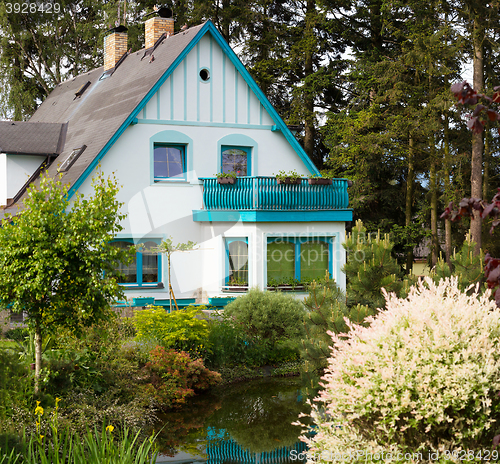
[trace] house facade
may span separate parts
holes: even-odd
[[[127,215],[115,245],[123,248],[140,244],[134,262],[121,268],[128,304],[139,304],[143,301],[167,306],[169,301],[167,258],[155,249],[168,237],[175,243],[196,242],[196,248],[171,255],[170,283],[179,304],[214,302],[213,297],[235,296],[252,287],[267,288],[288,285],[299,289],[301,283],[329,273],[344,290],[346,276],[340,271],[345,261],[344,249],[345,223],[353,218],[348,206],[347,179],[334,179],[330,185],[309,185],[308,177],[320,175],[289,129],[266,98],[243,65],[210,21],[174,34],[172,18],[156,17],[146,21],[146,49],[133,53],[126,52],[126,29],[121,26],[112,30],[105,40],[105,66],[60,84],[46,99],[28,123],[0,122],[0,199],[6,212],[14,212],[30,182],[36,182],[41,169],[48,169],[50,174],[63,173],[63,182],[71,184],[71,193],[92,194],[91,180],[97,169],[116,177],[121,187],[118,196]],[[14,126],[23,133],[30,130],[47,138],[45,147],[20,147],[23,137],[13,131]],[[280,184],[275,176],[281,171],[295,171],[304,177],[294,184]],[[8,148],[4,150],[3,136],[10,140]],[[223,173],[229,176],[223,180],[218,178]],[[16,165],[15,183],[12,168]]]

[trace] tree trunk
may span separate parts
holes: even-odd
[[[449,120],[447,112],[445,116],[444,135],[444,190],[446,207],[452,201],[450,177],[450,169],[451,163],[450,154],[449,131]],[[446,261],[450,266],[451,262],[452,245],[451,224],[451,219],[445,219],[445,251]]]
[[[434,138],[431,138],[431,160],[429,176],[430,176],[430,191],[431,197],[430,201],[431,211],[431,265],[433,267],[437,264],[439,244],[437,223],[438,193],[437,195],[436,168],[437,162],[435,154],[435,149]]]
[[[412,225],[412,212],[413,194],[414,172],[414,141],[411,134],[409,139],[408,162],[408,170],[407,177],[406,194],[405,217],[405,224],[408,229]],[[411,273],[413,264],[413,249],[409,249],[407,252],[406,267],[406,273],[409,274]]]
[[[480,25],[478,17],[474,18],[473,43],[474,52],[473,61],[473,86],[476,91],[482,92],[484,85],[484,69],[483,48],[484,28]],[[482,133],[473,133],[472,138],[471,182],[471,198],[481,198],[482,192],[482,161],[484,145]],[[470,231],[472,240],[476,243],[476,247],[474,251],[475,255],[479,255],[481,247],[481,238],[482,222],[479,211],[474,211],[474,215],[471,221]]]
[[[42,336],[40,324],[37,320],[35,327],[35,335],[34,339],[35,349],[35,381],[34,392],[37,396],[40,392],[40,378],[41,372],[42,350]]]
[[[490,170],[491,146],[491,133],[490,128],[488,123],[487,125],[485,135],[484,158],[483,188],[482,194],[482,198],[488,202],[490,194],[489,192]]]
[[[304,150],[310,158],[313,158],[315,135],[314,99],[314,92],[309,86],[305,86],[304,91],[304,101],[305,109],[304,128],[305,132],[304,139]],[[306,24],[305,34],[308,39],[308,44],[305,49],[304,68],[304,75],[305,79],[314,73],[313,65],[314,35],[315,10],[316,8],[315,0],[307,0],[307,9],[305,18]]]

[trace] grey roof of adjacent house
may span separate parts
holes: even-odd
[[[62,164],[74,150],[87,145],[85,149],[68,171],[63,174],[63,182],[73,186],[126,121],[136,108],[194,38],[203,26],[203,23],[167,38],[154,51],[154,61],[149,56],[143,59],[144,50],[132,53],[126,57],[110,76],[101,79],[105,68],[101,67],[59,84],[44,101],[34,114],[28,123],[20,123],[44,132],[41,128],[46,127],[47,132],[57,126],[68,123],[64,147],[55,161],[49,168],[49,175],[54,176],[58,173],[58,166]],[[0,212],[0,216],[17,211],[18,204],[14,204]],[[89,82],[91,82],[80,96],[75,95]],[[35,141],[21,143],[36,143]]]
[[[66,133],[67,125],[62,123],[4,121],[0,121],[0,153],[31,155],[54,156],[60,154],[63,148]]]

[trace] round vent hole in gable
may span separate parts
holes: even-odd
[[[207,81],[210,79],[210,73],[208,69],[201,69],[199,73],[200,78],[204,81],[206,82]]]

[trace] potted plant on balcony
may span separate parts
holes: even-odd
[[[276,176],[278,185],[279,184],[300,184],[302,176],[299,174],[294,170],[295,171],[284,172],[286,171],[280,171]]]
[[[325,173],[320,176],[316,175],[315,175],[309,178],[308,181],[309,185],[331,185],[332,183],[332,174],[328,173]]]
[[[216,175],[217,179],[217,183],[222,184],[234,184],[236,180],[237,177],[236,172],[232,171],[231,172],[225,173],[217,173]]]

